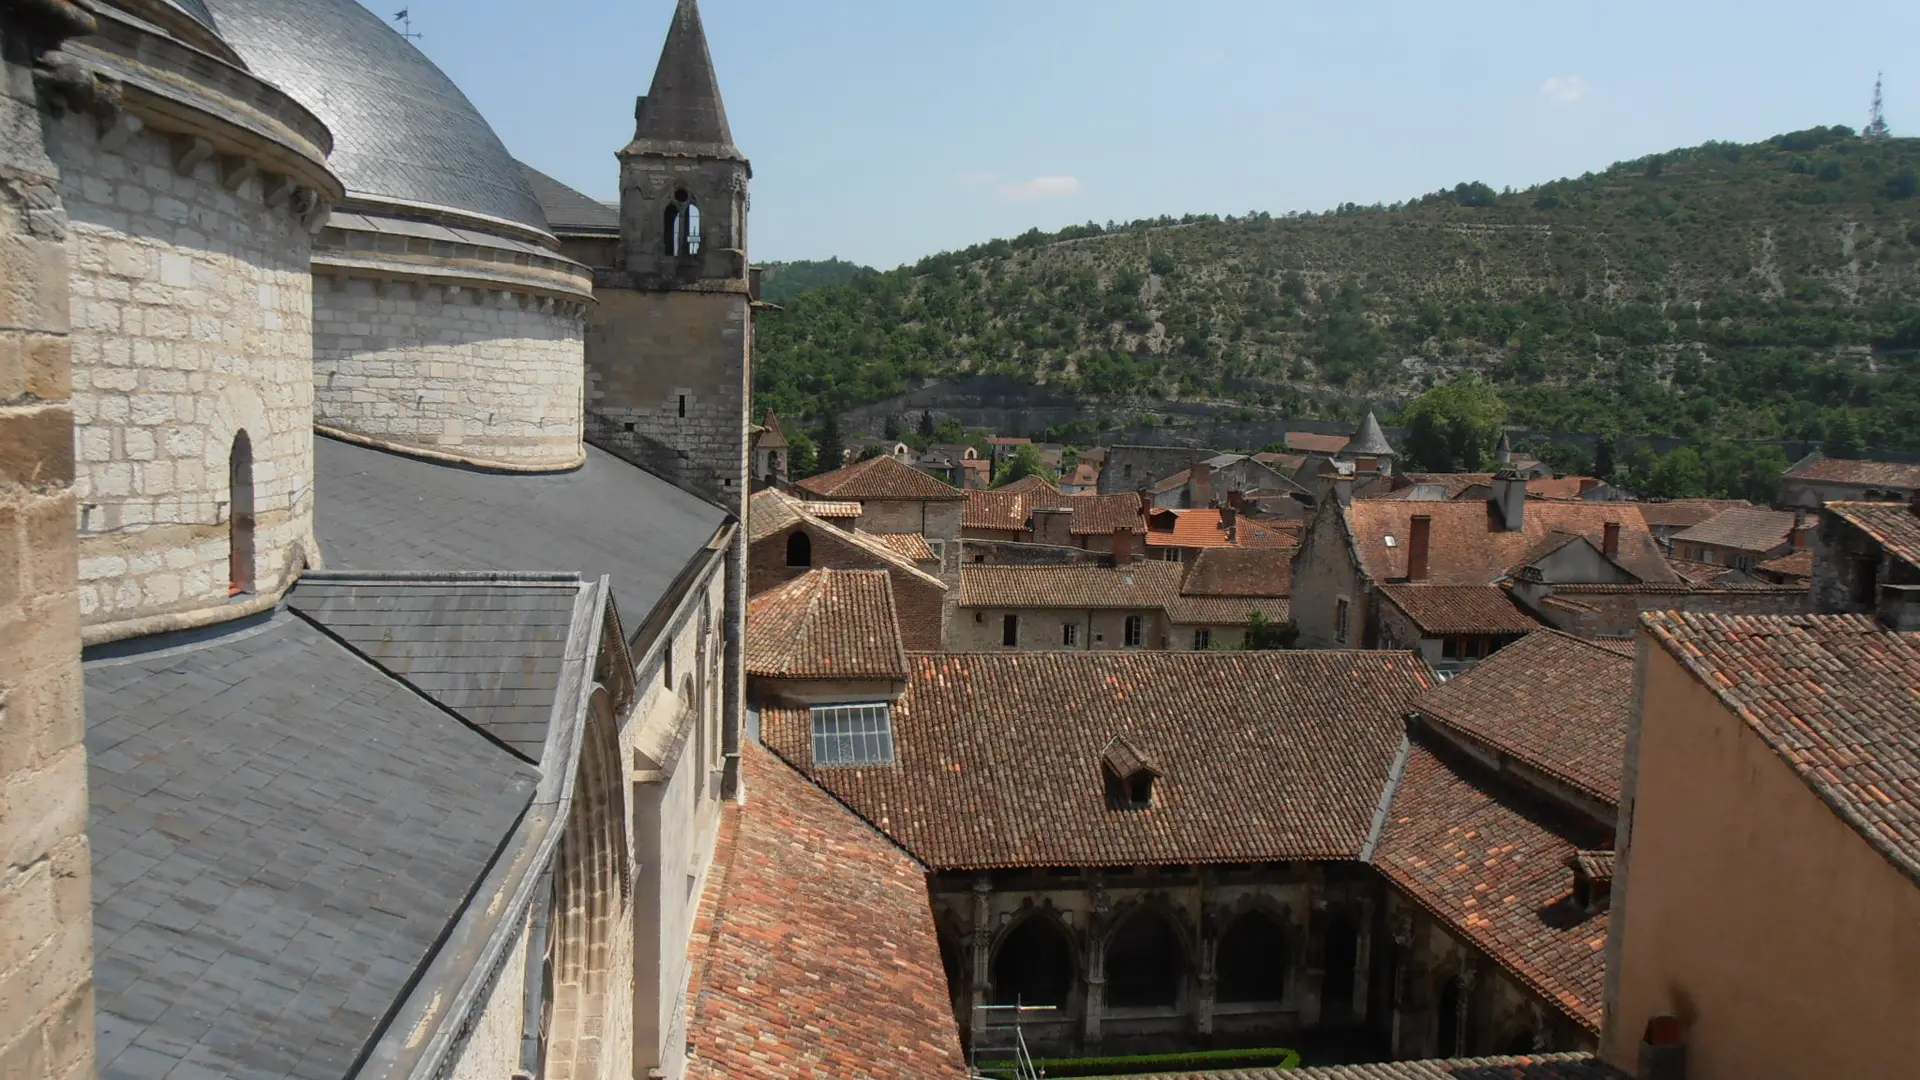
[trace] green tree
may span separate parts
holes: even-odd
[[[1591,474],[1610,483],[1617,470],[1615,459],[1615,436],[1610,430],[1604,430],[1597,436]]]
[[[1056,483],[1059,477],[1047,468],[1039,450],[1035,445],[1029,443],[1020,446],[1000,470],[994,481],[994,487],[1004,486],[1029,476],[1038,476],[1050,483]]]
[[[1403,419],[1407,428],[1406,449],[1413,460],[1430,472],[1480,471],[1493,459],[1509,410],[1494,390],[1476,376],[1468,375],[1437,386],[1418,397],[1407,409]]]
[[[1683,446],[1663,455],[1648,473],[1641,495],[1662,498],[1701,498],[1708,494],[1707,476],[1705,466],[1700,454],[1691,447]]]
[[[1555,442],[1538,447],[1534,452],[1535,456],[1548,465],[1558,474],[1573,475],[1590,475],[1589,470],[1593,468],[1592,459],[1577,445]]]
[[[962,427],[956,420],[948,419],[939,424],[934,434],[935,442],[950,444],[962,442],[965,436]]]
[[[788,476],[795,478],[804,478],[815,474],[819,471],[818,464],[819,458],[818,449],[812,437],[803,431],[796,431],[790,440],[788,463]]]
[[[1851,459],[1860,457],[1863,449],[1864,437],[1859,417],[1852,410],[1842,410],[1831,416],[1826,426],[1823,450],[1827,457]]]
[[[1257,609],[1250,613],[1250,620],[1242,646],[1243,650],[1260,651],[1292,648],[1298,637],[1298,627],[1291,621],[1281,622],[1273,620]]]
[[[883,421],[883,436],[889,440],[898,441],[902,439],[904,432],[900,419],[897,414],[888,414]]]
[[[821,472],[828,472],[842,467],[845,455],[845,445],[841,433],[839,419],[836,412],[828,411],[825,418],[817,440],[818,447],[816,468]]]
[[[857,456],[856,461],[865,461],[884,456],[888,453],[887,447],[878,443],[865,446]]]
[[[936,427],[931,410],[923,410],[918,423],[918,434],[924,438],[931,439],[935,436]]]

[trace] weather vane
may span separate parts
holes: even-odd
[[[393,16],[393,21],[401,23],[401,37],[416,40],[423,38],[423,34],[411,32],[410,9],[402,9]]]

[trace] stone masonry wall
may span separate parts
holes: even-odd
[[[688,290],[655,292],[599,287],[586,332],[587,431],[589,440],[694,493],[720,503],[744,521],[747,468],[747,406],[751,313],[745,293]]]
[[[0,4],[0,1076],[22,1080],[79,1080],[94,1074],[91,960],[90,855],[86,834],[87,788],[75,566],[67,231],[52,164],[45,154],[27,47]]]
[[[374,440],[510,466],[568,468],[579,463],[582,447],[583,324],[576,305],[515,293],[360,279],[315,279],[313,365],[315,422]]]
[[[289,206],[267,207],[257,176],[228,191],[212,159],[183,174],[175,168],[169,140],[150,132],[136,135],[112,152],[100,149],[91,117],[69,117],[52,129],[51,150],[63,173],[62,192],[71,220],[74,397],[82,617],[89,626],[229,606],[228,532],[231,505],[227,464],[236,432],[247,431],[253,456],[254,578],[258,595],[275,595],[288,584],[312,545],[312,357],[310,235]]]
[[[750,545],[747,592],[754,596],[785,583],[815,568],[886,570],[889,575],[903,646],[907,651],[940,651],[943,639],[943,607],[949,592],[918,575],[886,561],[847,539],[833,526],[800,525],[768,536]],[[787,539],[796,528],[807,532],[811,541],[811,566],[790,568],[786,563]]]
[[[526,992],[525,981],[528,938],[527,925],[523,921],[511,952],[503,962],[480,1017],[454,1064],[451,1074],[452,1080],[495,1080],[512,1075],[520,1068]]]
[[[1017,651],[1052,652],[1050,651],[1124,650],[1126,618],[1134,614],[1143,618],[1141,649],[1156,650],[1191,646],[1190,631],[1184,643],[1172,639],[1164,610],[1146,607],[1135,611],[1047,609],[993,609],[955,608],[946,638],[949,651],[974,652],[994,652],[1009,651],[1003,643],[1004,616],[1011,614],[1018,616]],[[1068,622],[1076,626],[1075,645],[1064,645],[1064,627]]]

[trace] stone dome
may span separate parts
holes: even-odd
[[[444,208],[504,220],[545,233],[549,226],[522,171],[492,129],[457,86],[422,53],[355,0],[203,0],[179,0],[191,8],[211,7],[219,32],[257,75],[274,83],[318,115],[332,131],[335,146],[328,162],[346,186],[348,196]]]

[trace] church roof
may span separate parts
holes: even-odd
[[[1353,437],[1342,449],[1346,455],[1375,457],[1394,456],[1396,452],[1388,441],[1374,413],[1370,409]]]
[[[556,235],[586,233],[617,236],[620,228],[620,216],[618,210],[575,189],[523,162],[516,162],[540,206],[551,229]]]
[[[353,0],[185,0],[191,8],[211,8],[221,34],[255,74],[277,85],[320,117],[331,131],[335,143],[328,164],[345,184],[349,195],[450,209],[500,219],[545,233],[548,225],[522,171],[477,109],[444,72],[367,8]]]
[[[416,993],[449,997],[456,987],[434,984],[448,932],[473,916],[468,906],[536,792],[537,770],[297,616],[283,613],[206,633],[138,639],[86,664],[85,691],[99,1064],[102,1077],[203,1075],[318,1078],[354,1076],[364,1050],[389,1033],[398,1003]]]
[[[315,437],[315,529],[325,567],[331,571],[422,572],[469,571],[577,572],[589,578],[608,575],[629,633],[635,633],[689,563],[705,548],[727,517],[723,511],[624,461],[590,446],[582,467],[565,473],[517,474],[484,472],[377,450],[325,437]]]
[[[636,135],[624,153],[718,158],[746,161],[734,145],[696,0],[679,0],[648,94],[636,104]]]

